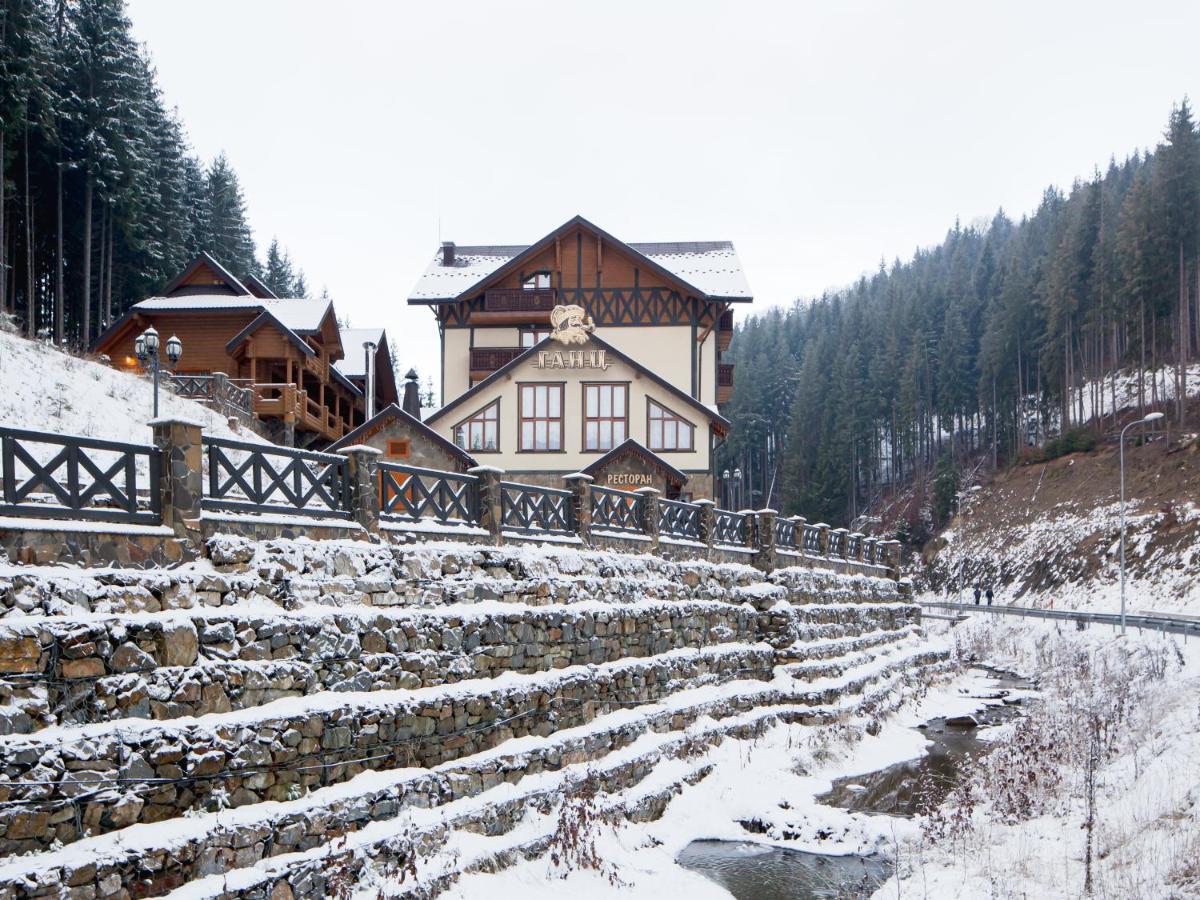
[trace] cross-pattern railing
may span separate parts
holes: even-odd
[[[801,547],[805,553],[813,555],[819,555],[821,551],[820,530],[817,526],[805,524],[803,531],[802,542]]]
[[[307,516],[349,518],[347,460],[345,456],[287,449],[273,446],[206,437],[203,442],[208,458],[208,488],[202,502],[205,509],[233,511],[301,513]]]
[[[858,558],[861,539],[861,534],[853,533],[848,535],[844,535],[845,541],[846,555],[853,560]]]
[[[128,444],[0,427],[0,481],[2,488],[0,515],[41,518],[89,520],[157,525],[161,520],[160,494],[161,452],[155,446]],[[144,508],[139,502],[139,491],[149,498]]]
[[[594,487],[591,492],[592,496],[592,527],[607,530],[640,533],[644,532],[644,498],[639,494],[601,487]]]
[[[230,406],[247,414],[253,414],[253,395],[252,382],[246,381],[243,385],[231,380],[225,380],[220,390],[221,395],[218,399],[222,400]]]
[[[214,380],[211,375],[195,374],[168,374],[164,376],[168,384],[178,396],[187,398],[203,400],[213,399],[213,388]]]
[[[500,482],[501,512],[501,527],[506,530],[528,533],[537,532],[564,535],[574,534],[573,495],[570,491],[511,482]]]
[[[797,548],[797,542],[801,537],[798,525],[795,521],[784,518],[777,518],[775,524],[776,538],[776,546],[784,549],[793,550]]]
[[[749,524],[747,514],[717,509],[714,516],[714,543],[721,544],[744,546],[747,542]]]
[[[479,479],[472,475],[446,472],[381,461],[378,465],[380,485],[380,511],[383,516],[412,520],[433,519],[445,523],[479,524]]]
[[[665,499],[660,499],[659,504],[659,521],[658,525],[660,534],[672,537],[701,541],[701,521],[702,507],[692,503]]]
[[[844,555],[844,541],[845,535],[841,532],[835,530],[829,533],[829,555],[836,557]]]

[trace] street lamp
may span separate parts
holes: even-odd
[[[741,481],[742,477],[742,472],[740,467],[736,467],[733,473],[735,489],[737,495],[735,503],[736,504],[735,508],[740,510],[742,503],[742,485]]]
[[[1120,482],[1120,604],[1121,636],[1126,634],[1126,612],[1125,535],[1126,531],[1125,518],[1124,440],[1126,431],[1132,427],[1157,421],[1165,417],[1162,412],[1156,411],[1148,414],[1142,419],[1127,424],[1120,433],[1119,442]]]
[[[727,507],[732,505],[731,496],[731,490],[730,479],[731,475],[730,471],[727,467],[722,474],[723,496],[723,502]]]
[[[139,363],[144,367],[149,365],[152,373],[153,387],[153,414],[156,419],[159,414],[158,392],[159,386],[160,336],[154,327],[150,326],[134,340],[134,349]],[[182,342],[173,334],[166,342],[165,349],[168,360],[173,367],[182,355]]]

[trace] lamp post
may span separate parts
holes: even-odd
[[[733,471],[734,483],[734,488],[736,492],[735,509],[740,510],[742,506],[742,472],[739,466]]]
[[[1121,635],[1126,636],[1126,588],[1125,535],[1126,531],[1125,516],[1125,497],[1124,440],[1126,431],[1133,426],[1151,423],[1163,419],[1164,413],[1157,411],[1148,414],[1143,418],[1127,424],[1120,433],[1119,442],[1120,484],[1120,609]]]
[[[730,495],[731,488],[730,483],[731,471],[727,468],[722,471],[722,502],[727,509],[731,504]]]
[[[134,340],[135,353],[140,364],[144,367],[149,365],[152,373],[153,389],[153,415],[156,419],[159,414],[159,392],[160,336],[154,327],[150,326]],[[168,360],[172,366],[176,364],[182,355],[182,342],[173,334],[166,342],[165,349]]]

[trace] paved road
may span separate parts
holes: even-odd
[[[923,608],[955,610],[959,615],[980,612],[995,614],[1073,621],[1088,625],[1092,624],[1109,625],[1119,629],[1121,620],[1120,614],[1031,608],[1015,606],[993,605],[989,606],[947,601],[920,601]],[[1195,616],[1181,616],[1130,614],[1125,617],[1127,627],[1160,632],[1200,637],[1200,623]],[[933,613],[931,617],[940,617]]]

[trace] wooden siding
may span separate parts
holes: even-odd
[[[257,311],[239,311],[233,312],[188,312],[170,313],[158,311],[137,314],[117,333],[98,345],[95,352],[109,355],[114,364],[122,368],[134,368],[134,342],[137,336],[151,324],[158,330],[163,341],[173,334],[177,335],[183,344],[184,352],[177,370],[181,372],[205,372],[222,371],[233,376],[237,365],[224,346],[257,316]]]

